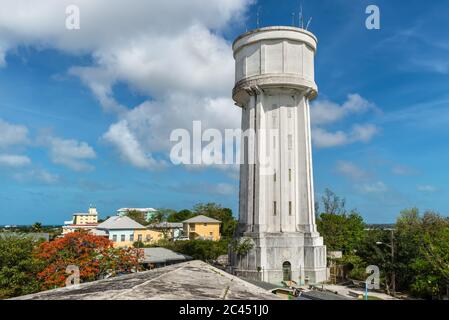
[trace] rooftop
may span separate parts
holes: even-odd
[[[126,216],[120,217],[122,216],[112,216],[97,226],[97,229],[115,230],[126,229],[145,229],[145,227],[132,219]]]
[[[182,222],[185,223],[221,223],[221,221],[214,219],[203,215],[199,215],[192,218],[188,219]]]
[[[183,261],[192,260],[192,257],[182,254],[173,251],[165,248],[153,247],[155,248],[144,248],[144,256],[143,263],[167,263],[179,261]]]
[[[235,300],[280,300],[277,296],[212,266],[202,261],[195,260],[165,267],[103,280],[86,283],[76,286],[61,288],[15,298],[21,300],[171,300],[214,300],[218,299]]]
[[[156,212],[157,210],[153,208],[121,208],[116,211],[118,212],[125,212],[132,211],[149,212]]]
[[[154,223],[149,225],[148,227],[151,228],[181,228],[183,227],[183,223],[171,222],[162,222],[160,223]]]

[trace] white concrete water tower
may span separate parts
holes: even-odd
[[[317,86],[314,80],[314,58],[317,46],[317,38],[310,32],[296,27],[266,27],[245,33],[237,38],[233,44],[233,50],[236,63],[233,99],[242,110],[242,131],[254,129],[254,138],[246,139],[242,144],[243,163],[240,169],[239,222],[236,237],[242,244],[245,239],[252,244],[252,248],[243,253],[236,253],[235,247],[229,251],[233,274],[277,284],[286,279],[301,282],[319,283],[326,280],[326,249],[316,227],[315,219],[310,117],[309,101],[317,97]]]

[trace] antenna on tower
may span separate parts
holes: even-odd
[[[295,12],[292,12],[292,25],[294,28],[295,24]]]
[[[305,30],[308,30],[310,24],[312,20],[312,17],[309,18],[311,19],[309,19],[307,24]]]
[[[260,11],[261,7],[259,6],[257,11],[257,15],[255,16],[257,16],[256,23],[257,29],[259,29],[260,23]]]
[[[301,28],[305,27],[304,26],[303,16],[303,12],[302,1],[300,3],[300,9],[298,17],[298,21],[299,25],[297,25]]]

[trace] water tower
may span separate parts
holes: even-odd
[[[242,34],[233,42],[233,50],[236,63],[233,99],[242,110],[242,129],[246,137],[241,144],[243,161],[240,170],[239,219],[236,237],[239,243],[251,243],[252,248],[242,253],[235,244],[230,253],[232,272],[240,276],[275,283],[285,280],[300,282],[318,283],[326,280],[326,248],[316,228],[314,202],[310,115],[309,102],[317,96],[317,86],[314,80],[314,58],[317,46],[317,38],[310,32],[300,28],[275,26],[262,28]],[[247,133],[253,131],[253,135]]]

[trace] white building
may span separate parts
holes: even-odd
[[[119,216],[123,216],[130,212],[134,211],[142,213],[145,217],[146,221],[150,221],[157,211],[156,209],[152,208],[121,208],[117,210],[117,215]]]
[[[315,220],[309,101],[317,97],[317,86],[314,80],[314,57],[317,45],[317,38],[311,33],[302,29],[291,27],[267,27],[248,32],[238,37],[233,44],[234,57],[236,61],[236,82],[233,91],[233,99],[242,110],[242,130],[255,129],[255,137],[242,142],[242,154],[246,159],[240,170],[240,194],[238,236],[241,239],[248,239],[254,247],[245,254],[229,254],[234,274],[278,284],[285,279],[303,283],[308,279],[312,284],[326,280],[326,248],[317,230]],[[256,159],[255,163],[250,163],[251,158]]]

